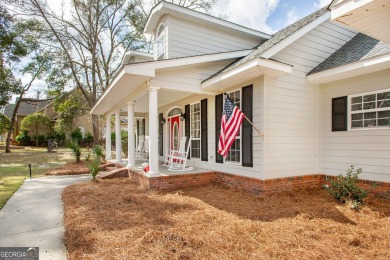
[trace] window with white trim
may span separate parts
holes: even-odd
[[[198,159],[202,158],[201,157],[201,109],[200,102],[196,102],[198,103],[191,104],[190,107],[190,124],[191,130],[190,128],[191,142],[191,158]]]
[[[379,128],[390,128],[390,89],[384,89],[376,91],[357,94],[348,96],[349,100],[349,129],[356,129]]]
[[[166,30],[164,25],[161,25],[159,28],[156,39],[155,43],[156,59],[157,60],[161,60],[165,59],[166,43]]]
[[[234,142],[230,148],[225,159],[225,162],[234,163],[241,163],[241,128],[237,135]],[[232,92],[228,93],[228,95],[231,100],[237,107],[241,109],[241,90],[237,90]]]

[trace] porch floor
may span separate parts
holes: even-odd
[[[193,170],[187,171],[172,171],[168,170],[168,167],[164,166],[163,162],[161,161],[160,160],[159,167],[159,168],[161,176],[169,176],[178,175],[193,174],[209,172],[213,172],[214,171],[202,168],[195,168],[194,166]],[[143,172],[142,166],[142,163],[148,163],[148,160],[136,159],[135,164],[136,166],[131,168],[131,169],[136,171]],[[122,163],[120,163],[121,165],[126,166],[127,164],[127,159],[124,159]],[[112,162],[115,162],[115,160],[112,160]]]

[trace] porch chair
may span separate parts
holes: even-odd
[[[144,148],[141,154],[141,158],[145,160],[149,159],[149,136],[145,136],[144,144]]]
[[[189,171],[193,170],[193,167],[186,167],[187,158],[189,153],[189,149],[191,145],[191,138],[190,136],[189,141],[186,149],[184,152],[182,151],[177,150],[171,151],[170,161],[170,165],[168,169],[170,171]],[[185,141],[184,144],[185,146]]]
[[[172,151],[175,151],[167,148],[166,151],[164,163],[163,165],[167,167],[171,166],[170,165],[170,159]],[[185,152],[185,146],[187,138],[186,136],[183,136],[180,141],[179,147],[178,151],[183,152]]]

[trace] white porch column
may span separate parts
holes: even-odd
[[[107,115],[106,118],[106,160],[111,160],[112,158],[112,151],[111,134],[111,115]]]
[[[127,167],[129,168],[133,166],[135,166],[135,149],[134,130],[134,102],[129,102],[128,105],[128,122],[127,120],[128,126],[128,162]]]
[[[116,148],[116,163],[121,163],[122,161],[122,152],[121,133],[121,126],[120,115],[120,111],[117,111],[115,114],[115,132],[116,140],[115,144]]]
[[[149,90],[149,173],[146,175],[150,177],[155,176],[159,176],[159,164],[158,141],[158,91],[159,87],[150,87]]]

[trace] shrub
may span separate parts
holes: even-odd
[[[363,188],[362,188],[357,185],[358,181],[358,175],[362,172],[361,168],[355,170],[354,166],[351,166],[347,171],[346,177],[341,174],[334,180],[328,177],[327,180],[330,184],[330,186],[323,184],[324,189],[328,191],[328,193],[341,203],[351,203],[351,207],[357,209],[359,205],[364,203],[364,198],[366,198],[369,192]]]
[[[104,158],[103,149],[103,147],[99,145],[95,145],[92,150],[93,153],[98,157],[102,159]]]
[[[99,171],[100,161],[100,157],[96,156],[95,156],[93,160],[91,162],[87,163],[87,166],[92,176],[93,181],[96,181],[96,177]]]
[[[28,131],[24,130],[26,131],[22,131],[22,133],[20,133],[20,134],[16,136],[16,140],[19,145],[29,145],[31,140],[30,136],[28,135]]]
[[[86,162],[89,162],[91,158],[92,152],[92,150],[88,147],[90,146],[87,146],[86,151],[86,153],[84,159]]]
[[[75,141],[77,140],[78,141],[82,140],[83,135],[80,128],[76,127],[78,128],[76,128],[73,130],[72,131],[70,135],[72,140]]]
[[[84,139],[86,142],[91,143],[93,142],[93,136],[91,132],[86,132]]]
[[[72,155],[76,160],[76,162],[80,162],[81,152],[81,148],[77,141],[71,141],[68,145],[68,146],[71,150]]]
[[[28,116],[24,118],[21,122],[21,128],[24,130],[28,131],[29,135],[33,136],[35,141],[36,141],[36,146],[39,146],[39,140],[40,142],[39,136],[41,136],[50,133],[52,130],[52,124],[50,118],[47,116],[36,112],[36,113],[28,115]]]
[[[123,153],[125,154],[126,157],[128,154],[128,132],[124,130],[121,130],[121,139]]]

